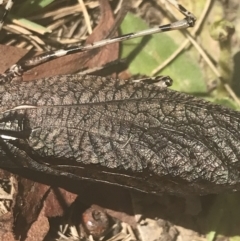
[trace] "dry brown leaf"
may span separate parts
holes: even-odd
[[[119,47],[118,43],[90,51],[79,53],[74,54],[62,57],[41,65],[29,71],[23,76],[23,80],[30,80],[58,75],[73,73],[82,69],[85,68],[101,66],[118,58]],[[112,11],[110,6],[108,0],[100,0],[101,19],[98,26],[94,30],[92,34],[87,38],[87,43],[92,43],[105,38],[112,27],[114,23],[114,19]]]
[[[35,222],[38,218],[38,216],[42,208],[43,204],[43,202],[50,187],[46,185],[35,182],[32,181],[21,177],[18,177],[19,189],[18,194],[17,192],[16,204],[14,208],[14,216],[15,218],[14,231],[17,237],[20,236],[25,236],[33,222]]]
[[[64,189],[60,188],[53,188],[55,189],[51,189],[49,194],[45,201],[44,208],[46,218],[47,217],[52,217],[63,216],[67,208],[74,202],[77,197],[77,195],[73,193],[69,192]]]
[[[0,45],[0,57],[1,55],[0,62],[0,73],[4,73],[8,68],[14,64],[20,59],[28,53],[28,50],[24,49],[16,48],[18,47],[4,45]]]
[[[26,241],[40,241],[44,240],[45,237],[49,231],[49,223],[48,219],[45,215],[44,210],[45,204],[44,206],[39,214],[37,219],[31,226],[31,227],[28,232],[27,235]]]

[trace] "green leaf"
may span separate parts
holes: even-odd
[[[239,110],[240,108],[238,104],[233,100],[228,97],[221,98],[221,99],[214,97],[215,98],[209,97],[211,98],[204,98],[207,100],[212,102],[216,104],[222,105],[229,108],[236,110]]]
[[[240,211],[239,207],[240,199],[240,193],[232,193],[230,194],[221,194],[217,196],[206,218],[205,223],[208,233],[206,237],[208,241],[212,241],[217,239],[217,237],[230,237],[230,241],[240,241],[240,236],[234,236],[239,233],[240,217]]]
[[[178,46],[175,42],[171,37],[171,36],[165,33],[161,33],[153,35],[149,41],[138,51],[135,58],[130,62],[129,71],[133,74],[138,74],[151,75],[152,71],[169,57],[178,47]],[[206,85],[199,64],[186,52],[184,52],[180,55],[159,74],[164,75],[168,75],[175,81],[172,88],[183,92],[194,93],[206,93]],[[128,14],[125,18],[121,26],[121,30],[123,34],[131,32],[135,32],[141,30],[149,28],[144,21],[138,17],[132,14]],[[138,38],[136,39],[130,40],[123,43],[122,52],[122,58],[127,58],[134,50],[138,49],[141,44],[142,38]]]

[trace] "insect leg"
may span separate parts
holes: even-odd
[[[169,24],[159,26],[141,31],[133,33],[126,34],[121,36],[102,40],[94,43],[83,46],[79,46],[79,45],[57,50],[58,51],[52,51],[46,52],[24,61],[18,63],[10,67],[4,74],[0,75],[0,84],[10,81],[15,77],[20,76],[26,71],[37,66],[41,64],[60,57],[76,53],[83,52],[115,43],[135,38],[153,34],[175,30],[184,29],[194,26],[196,20],[195,16],[174,0],[167,0],[172,4],[185,16],[185,18]]]

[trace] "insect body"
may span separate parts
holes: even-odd
[[[65,75],[28,82],[14,82],[0,86],[1,105],[0,110],[0,133],[2,137],[2,149],[0,153],[0,160],[7,156],[13,164],[52,174],[65,176],[69,178],[102,182],[140,190],[151,193],[160,193],[165,192],[179,195],[216,193],[225,190],[232,190],[239,189],[240,153],[239,133],[240,113],[220,106],[211,104],[188,95],[151,85],[120,80],[114,80],[95,76]]]
[[[23,72],[39,64],[61,56],[90,49],[136,37],[153,33],[186,28],[194,25],[196,18],[174,0],[168,0],[185,16],[183,20],[148,30],[105,40],[86,46],[78,46],[46,53],[14,65],[0,76],[0,167],[29,168],[36,171],[78,180],[87,180],[111,184],[152,193],[160,193],[164,192],[181,195],[215,193],[228,190],[239,190],[240,154],[239,113],[175,91],[145,83],[135,83],[131,81],[115,80],[93,76],[74,75],[64,75],[27,82],[11,81],[14,77],[21,76]]]

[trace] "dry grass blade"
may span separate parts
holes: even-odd
[[[88,16],[88,12],[86,8],[84,2],[83,4],[83,0],[78,0],[83,12],[84,17],[86,25],[87,25],[88,33],[90,34],[92,33],[92,29],[89,14]]]

